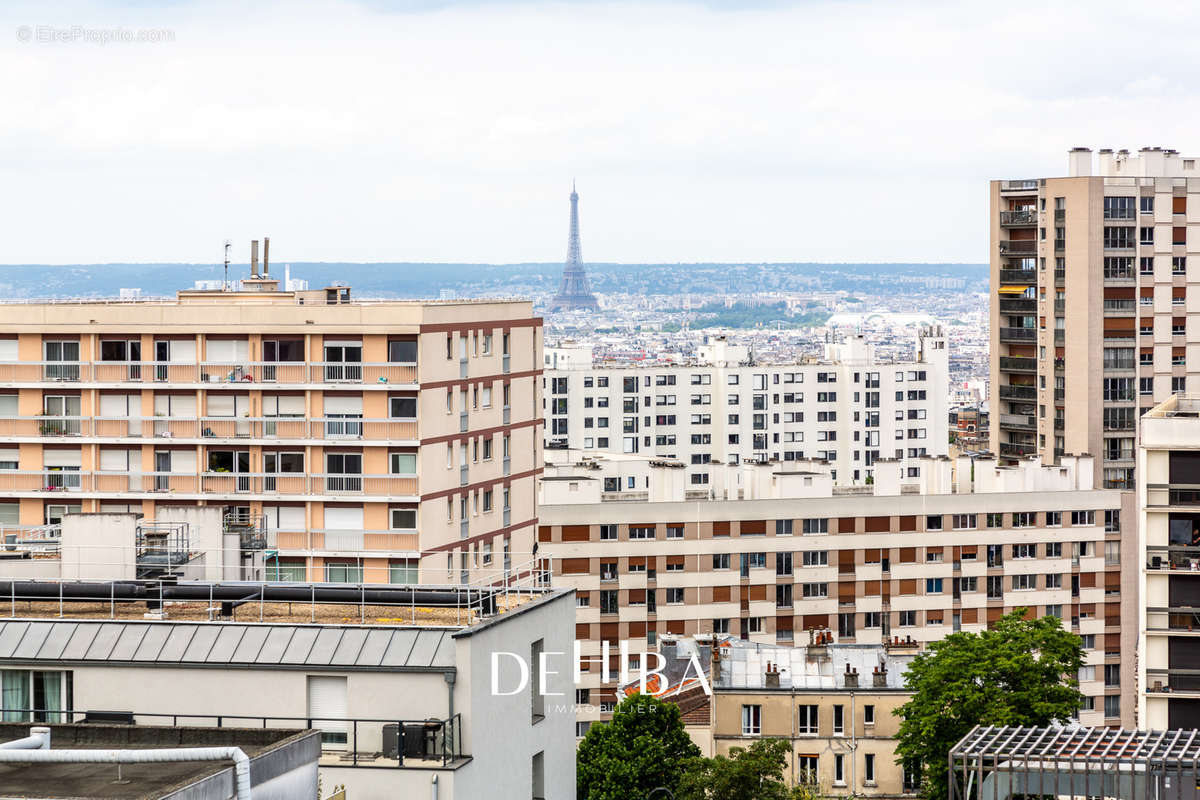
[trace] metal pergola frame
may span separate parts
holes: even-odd
[[[976,726],[951,749],[948,759],[949,800],[1007,800],[1018,795],[1103,798],[1118,800],[1197,800],[1200,775],[1200,730],[1141,731],[1098,727],[1012,727]]]

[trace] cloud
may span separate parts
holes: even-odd
[[[1164,2],[1130,16],[1114,3],[1045,3],[1034,16],[1018,5],[893,2],[456,2],[317,2],[246,7],[235,3],[16,5],[0,11],[0,66],[6,123],[0,130],[0,211],[10,225],[4,262],[216,261],[224,241],[271,235],[279,260],[550,261],[563,258],[568,181],[579,179],[585,255],[603,261],[792,260],[985,261],[987,179],[1063,173],[1068,147],[1161,145],[1196,151],[1200,57],[1191,46],[1200,30],[1188,3]],[[94,45],[20,43],[3,32],[21,25],[170,29],[173,42]]]

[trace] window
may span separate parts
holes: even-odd
[[[973,514],[957,514],[953,516],[953,527],[958,530],[965,529],[975,529],[977,526],[977,515]]]
[[[414,584],[418,583],[419,577],[418,565],[416,560],[405,560],[401,561],[393,561],[389,563],[389,583],[396,584]]]
[[[875,784],[875,755],[870,753],[864,754],[864,783],[870,785]]]
[[[813,583],[805,583],[802,587],[802,596],[805,598],[823,598],[828,596],[828,584],[823,582],[815,582]]]
[[[613,541],[617,540],[617,525],[613,524],[603,524],[599,526],[599,539],[603,541]]]
[[[845,777],[844,754],[838,753],[834,757],[834,775],[833,779],[834,785],[845,786]]]
[[[72,693],[72,672],[65,671],[0,670],[0,702],[7,711],[3,716],[4,722],[68,722],[67,718],[58,712],[69,707]],[[27,708],[29,712],[22,713]]]
[[[747,736],[758,736],[761,732],[761,705],[742,705],[742,735]]]
[[[943,591],[943,578],[927,578],[925,593],[928,594],[941,594]]]
[[[797,732],[800,734],[809,734],[814,735],[818,733],[818,706],[805,704],[797,707],[798,722],[797,723]]]
[[[1025,559],[1036,558],[1036,545],[1031,543],[1020,543],[1012,545],[1012,557],[1015,559]]]
[[[776,574],[784,576],[793,574],[793,552],[778,552],[776,555]]]
[[[875,706],[872,704],[864,704],[864,725],[875,725]]]
[[[881,612],[864,612],[863,617],[863,628],[881,628]]]
[[[1036,512],[1013,512],[1012,517],[1012,527],[1016,528],[1033,527],[1036,522]]]
[[[1086,511],[1073,511],[1071,515],[1071,523],[1073,526],[1078,525],[1095,525],[1095,512],[1091,510]]]
[[[684,589],[681,587],[670,587],[666,589],[666,604],[682,604],[685,602],[684,597]]]
[[[1106,226],[1104,229],[1103,240],[1103,247],[1106,249],[1131,249],[1135,246],[1134,236],[1135,228],[1131,226],[1115,227],[1117,226]],[[1106,203],[1111,199],[1115,200],[1120,198],[1105,198]]]
[[[1106,718],[1116,718],[1120,716],[1120,695],[1110,695],[1104,697],[1104,714]]]
[[[793,606],[793,586],[790,584],[776,584],[776,606],[779,608],[789,608]]]
[[[614,590],[600,590],[600,614],[614,614],[618,613],[618,591]]]
[[[988,513],[986,516],[986,526],[989,528],[998,528],[1003,527],[1003,513]]]
[[[362,583],[363,581],[361,564],[352,563],[331,563],[327,561],[325,564],[325,581],[333,583]]]
[[[1011,588],[1015,591],[1027,591],[1036,589],[1036,575],[1015,575],[1011,576]]]
[[[730,554],[726,553],[712,554],[712,568],[715,570],[727,570],[731,568],[731,563]]]
[[[802,520],[802,533],[806,535],[815,534],[828,534],[828,518],[813,518]]]
[[[917,623],[915,610],[903,610],[899,612],[899,625],[902,627],[911,627],[916,625]]]
[[[635,526],[631,525],[629,528],[629,540],[646,540],[655,538],[655,528],[652,526]]]
[[[1047,542],[1045,548],[1045,554],[1047,558],[1058,558],[1062,557],[1062,542]]]

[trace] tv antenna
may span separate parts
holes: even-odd
[[[226,239],[224,246],[224,277],[222,291],[229,291],[228,280],[229,257],[231,246],[231,241]]]

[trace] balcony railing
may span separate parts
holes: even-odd
[[[0,493],[65,493],[134,494],[157,493],[196,495],[229,495],[318,496],[331,494],[397,497],[412,497],[418,494],[417,476],[389,475],[279,473],[220,472],[195,473],[58,470],[0,470]]]
[[[1003,313],[1026,313],[1033,314],[1036,310],[1036,301],[1030,298],[1008,298],[1002,297],[999,302],[999,310]]]
[[[1036,447],[1032,445],[1026,445],[1007,443],[1000,443],[1000,455],[1008,456],[1021,457],[1036,454]]]
[[[1056,238],[1053,243],[1054,251],[1057,252],[1063,252],[1065,249],[1065,239],[1061,238]]]
[[[1001,191],[1009,192],[1014,191],[1036,191],[1038,187],[1038,179],[1020,179],[1018,180],[1001,180],[1000,185]]]
[[[1106,314],[1113,314],[1118,313],[1122,314],[1135,312],[1136,306],[1135,301],[1131,298],[1107,298],[1103,300],[1103,309]]]
[[[318,766],[342,768],[370,768],[426,770],[457,766],[470,758],[463,750],[461,713],[445,719],[402,720],[398,719],[253,716],[219,713],[209,715],[130,712],[135,724],[178,727],[184,725],[194,728],[224,727],[303,730],[316,729],[322,732],[321,751]],[[82,723],[87,721],[87,712],[81,710],[5,705],[2,710],[4,720],[21,722]]]
[[[1000,340],[1003,342],[1013,341],[1018,342],[1030,342],[1036,340],[1036,329],[1029,328],[1000,327]]]
[[[999,388],[999,395],[1001,399],[1012,400],[1031,400],[1036,399],[1036,388],[1033,386],[1009,385],[1001,385]]]
[[[1032,239],[1025,240],[1000,240],[998,243],[1000,255],[1032,255],[1037,253],[1037,241]]]
[[[372,551],[413,553],[420,551],[417,530],[352,530],[314,529],[306,531],[278,531],[273,533],[273,547],[279,550],[281,554],[308,553],[315,551],[361,552]]]
[[[1038,211],[1033,207],[1004,211],[1000,211],[1000,224],[1003,226],[1019,226],[1036,225],[1038,220]]]
[[[136,362],[103,361],[92,362],[31,361],[27,362],[0,362],[0,383],[92,382],[107,383],[270,384],[415,384],[418,379],[416,363],[274,362],[200,362],[190,363],[146,361]]]
[[[1030,357],[1014,357],[1000,356],[1000,368],[1002,371],[1017,372],[1036,372],[1038,363],[1036,358]]]
[[[1037,283],[1037,271],[1033,269],[1000,269],[999,274],[1001,284],[1032,285]]]
[[[1036,430],[1036,418],[1031,415],[1000,414],[999,419],[1001,427],[1008,428],[1014,428],[1028,430]]]
[[[409,418],[377,419],[343,418],[249,417],[210,417],[194,418],[172,417],[67,417],[51,416],[13,417],[0,417],[0,439],[83,437],[115,438],[315,440],[394,441],[414,441],[419,438],[417,420]]]

